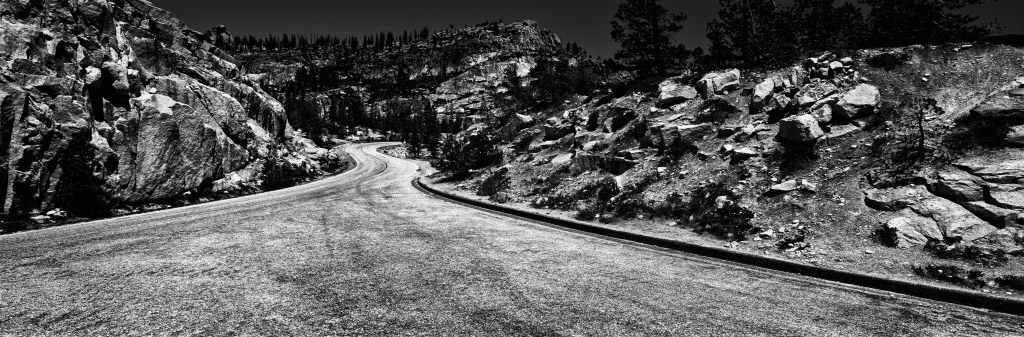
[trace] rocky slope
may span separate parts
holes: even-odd
[[[491,119],[462,132],[463,139],[512,139],[498,145],[504,155],[499,164],[477,171],[469,181],[455,184],[498,202],[528,203],[536,208],[566,210],[579,219],[625,224],[651,220],[662,226],[713,234],[737,247],[769,254],[774,252],[811,263],[897,274],[914,272],[951,280],[950,268],[919,266],[934,262],[966,269],[980,268],[999,273],[1019,271],[1024,244],[1022,153],[1020,149],[1020,126],[1024,120],[1024,50],[998,45],[964,46],[957,45],[856,51],[841,57],[828,52],[788,68],[771,71],[722,70],[699,77],[683,76],[665,79],[656,90],[571,104],[558,111],[534,113],[521,119]]]
[[[246,78],[233,57],[213,46],[208,37],[189,29],[174,16],[144,0],[40,0],[0,2],[0,113],[0,196],[5,217],[21,217],[60,209],[79,214],[101,214],[116,206],[175,198],[194,193],[223,193],[258,187],[265,158],[276,158],[309,174],[318,174],[325,151],[314,147],[291,130],[282,104],[261,89],[259,83]]]

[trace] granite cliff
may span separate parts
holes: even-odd
[[[190,29],[170,13],[142,0],[35,0],[0,2],[0,157],[0,197],[5,217],[22,217],[59,209],[87,216],[106,213],[113,207],[207,193],[230,193],[259,188],[264,164],[268,159],[309,176],[322,173],[321,166],[334,158],[293,131],[288,122],[284,106],[248,77],[232,56],[212,44],[211,37]]]

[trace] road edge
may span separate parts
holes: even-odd
[[[699,245],[596,226],[590,224],[521,210],[463,197],[442,191],[424,182],[419,178],[415,178],[412,183],[421,189],[445,199],[515,216],[587,233],[713,258],[751,266],[807,276],[825,280],[949,303],[984,309],[1024,317],[1024,300],[991,295],[959,289],[892,279],[866,274],[827,268],[716,247]]]

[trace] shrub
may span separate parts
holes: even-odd
[[[806,241],[807,230],[798,227],[797,229],[788,231],[782,235],[782,236],[776,243],[776,247],[781,250],[787,250],[795,248],[798,249],[807,248],[809,245]]]
[[[681,194],[674,192],[670,192],[663,201],[659,203],[652,209],[652,214],[674,218],[682,216],[688,201]]]
[[[624,194],[617,197],[612,203],[615,213],[622,216],[629,217],[644,213],[650,212],[653,210],[644,201],[640,195],[636,194]]]
[[[489,132],[481,131],[479,133],[461,137],[451,134],[442,135],[439,155],[430,162],[436,168],[443,171],[449,172],[452,179],[460,179],[468,176],[470,170],[477,169],[496,163],[501,159],[501,153],[497,146],[497,141],[486,135]]]
[[[601,205],[603,203],[593,202],[578,202],[576,207],[577,211],[574,217],[575,219],[587,221],[596,219],[598,215],[602,213],[603,209]]]
[[[620,192],[613,178],[609,176],[601,177],[584,176],[579,178],[583,183],[570,186],[554,192],[548,198],[550,202],[549,206],[564,208],[572,207],[579,210],[579,202],[592,203],[594,207],[602,209],[612,197]],[[560,181],[562,178],[554,178]]]
[[[1007,252],[1000,249],[987,249],[971,245],[948,245],[942,242],[931,240],[924,248],[934,256],[941,259],[957,259],[977,263],[987,267],[1001,266],[1008,262]]]
[[[1005,276],[1001,276],[994,279],[994,281],[1002,287],[1024,291],[1024,276],[1010,275]]]
[[[509,169],[506,167],[502,167],[485,178],[478,186],[476,194],[480,196],[491,196],[506,189],[510,185],[511,180],[508,176]]]
[[[307,174],[300,168],[279,157],[272,157],[266,159],[263,166],[263,178],[262,187],[268,191],[280,189],[294,186],[301,182]]]
[[[698,233],[706,232],[717,236],[730,239],[743,240],[753,227],[750,220],[754,217],[753,212],[741,206],[735,201],[738,197],[731,192],[723,182],[716,182],[699,187],[691,192],[691,198],[685,213],[690,215],[690,223]]]
[[[867,64],[873,67],[880,68],[890,71],[894,70],[909,61],[910,57],[908,54],[883,53],[878,55],[873,56],[867,59]]]
[[[965,286],[973,288],[979,288],[984,286],[986,282],[983,280],[984,274],[982,271],[972,269],[968,271],[953,265],[941,265],[929,264],[925,266],[913,266],[914,272],[920,276],[938,280],[941,281]]]

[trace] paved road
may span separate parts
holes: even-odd
[[[581,235],[443,202],[413,189],[409,181],[417,174],[415,164],[375,153],[381,143],[350,147],[359,166],[343,175],[291,189],[194,206],[0,237],[0,335],[588,335],[611,336],[646,335],[809,335],[832,336],[896,335],[1020,335],[1024,319],[756,270]]]

